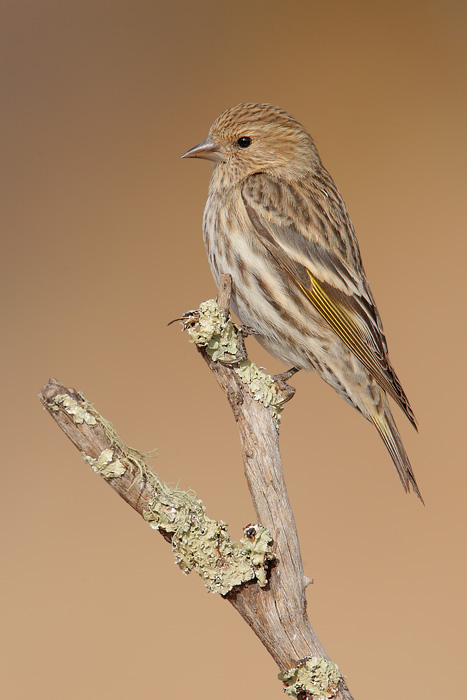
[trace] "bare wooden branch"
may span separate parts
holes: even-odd
[[[267,529],[273,540],[274,561],[269,564],[267,585],[263,586],[253,575],[224,594],[261,640],[281,670],[287,693],[301,699],[331,697],[341,700],[353,700],[342,676],[327,654],[311,626],[306,610],[305,588],[311,580],[304,575],[297,531],[284,479],[279,447],[278,428],[281,398],[269,381],[263,394],[257,368],[242,357],[239,346],[237,362],[232,352],[232,323],[226,319],[230,301],[231,281],[228,275],[219,286],[218,306],[214,301],[221,328],[215,337],[208,338],[202,329],[199,312],[191,312],[184,317],[184,325],[228,399],[239,429],[245,473],[259,524]],[[80,451],[87,455],[92,465],[135,510],[148,519],[147,514],[154,510],[154,497],[166,486],[138,457],[138,453],[127,449],[109,424],[96,418],[97,414],[77,391],[67,389],[54,380],[50,380],[40,394],[43,405]],[[76,414],[80,409],[91,416],[91,420],[76,422]],[[172,540],[174,534],[157,525],[166,540]],[[68,400],[74,402],[75,416],[65,404]],[[300,674],[308,671],[306,684]],[[124,465],[124,469],[113,466],[117,461]],[[200,571],[201,566],[195,563],[193,567]]]

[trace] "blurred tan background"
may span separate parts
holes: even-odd
[[[180,161],[179,156],[206,136],[210,124],[221,111],[241,101],[269,101],[281,105],[307,126],[347,203],[357,231],[367,272],[384,322],[392,358],[421,424],[418,436],[396,408],[395,414],[427,506],[404,494],[390,460],[375,431],[315,376],[301,373],[293,380],[298,393],[285,412],[281,437],[288,487],[299,529],[306,573],[316,581],[308,590],[310,619],[333,659],[341,666],[356,700],[458,697],[463,694],[467,619],[465,406],[466,286],[466,4],[460,1],[376,3],[369,1],[213,2],[31,1],[1,3],[2,281],[3,438],[1,687],[4,699],[116,700],[130,697],[251,698],[282,697],[276,667],[239,616],[222,599],[207,594],[195,575],[183,578],[166,543],[85,466],[75,449],[42,410],[36,394],[51,375],[84,392],[129,443],[145,451],[158,447],[157,470],[169,481],[197,491],[212,517],[226,520],[235,539],[254,517],[241,467],[238,436],[228,406],[195,350],[170,320],[215,294],[202,243],[201,222],[210,173],[208,163]],[[250,356],[273,372],[281,368],[250,339]],[[215,439],[205,446],[206,425]]]

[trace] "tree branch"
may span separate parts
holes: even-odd
[[[177,562],[184,571],[196,570],[203,578],[208,588],[224,595],[258,636],[280,668],[286,692],[301,699],[333,698],[353,700],[338,667],[332,663],[311,626],[306,611],[305,587],[311,581],[304,576],[297,531],[285,484],[279,447],[278,429],[283,399],[274,382],[246,358],[242,335],[228,318],[232,279],[227,275],[220,281],[218,302],[204,302],[198,311],[185,314],[182,321],[229,401],[240,432],[245,473],[259,525],[247,527],[240,543],[231,542],[224,524],[209,519],[201,502],[190,494],[167,486],[147,465],[142,454],[125,445],[108,422],[103,419],[81,394],[51,379],[39,395],[44,406],[95,470],[139,513],[172,544]]]

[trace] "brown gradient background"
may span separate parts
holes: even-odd
[[[168,480],[198,492],[211,516],[228,521],[234,538],[254,517],[241,467],[238,437],[228,406],[188,339],[167,322],[215,294],[202,243],[201,221],[210,172],[208,163],[179,161],[179,155],[205,137],[211,123],[222,110],[241,101],[268,101],[282,105],[309,128],[350,209],[389,342],[392,358],[419,418],[419,436],[396,408],[395,414],[427,505],[405,495],[376,432],[314,375],[301,373],[293,380],[298,393],[285,412],[281,441],[289,491],[299,529],[306,573],[316,581],[308,590],[310,618],[332,658],[339,663],[357,700],[460,697],[465,689],[466,616],[465,317],[466,12],[464,2],[186,2],[14,2],[1,6],[2,273],[3,364],[2,585],[2,698],[119,699],[131,697],[249,698],[282,697],[275,665],[238,615],[221,599],[207,594],[197,576],[182,577],[167,546],[87,466],[41,408],[36,393],[51,375],[83,391],[131,445],[159,451],[156,468]],[[274,371],[281,367],[249,340],[251,357]]]

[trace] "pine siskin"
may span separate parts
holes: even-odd
[[[256,330],[258,341],[276,358],[299,369],[314,370],[346,400],[374,424],[389,452],[406,491],[411,487],[422,501],[412,469],[393,418],[386,394],[390,394],[416,428],[416,419],[390,361],[381,320],[362,265],[357,239],[344,202],[332,179],[322,164],[314,142],[302,125],[284,111],[270,104],[239,104],[224,112],[212,125],[208,138],[182,156],[208,159],[214,162],[203,223],[205,247],[216,284],[221,274],[230,273],[233,283],[232,306],[242,323]]]

